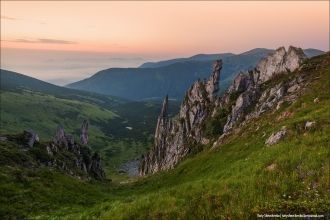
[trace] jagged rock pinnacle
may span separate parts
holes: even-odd
[[[206,84],[206,90],[208,94],[209,99],[212,100],[213,100],[219,90],[220,70],[221,72],[222,66],[222,60],[217,60],[213,65],[213,70],[212,74]]]
[[[66,140],[65,135],[65,133],[63,127],[60,125],[58,125],[55,136],[54,137],[53,142],[59,145],[65,140]]]
[[[158,119],[154,138],[155,140],[153,149],[147,154],[142,156],[139,171],[140,175],[144,175],[157,172],[161,170],[166,170],[172,168],[189,153],[191,147],[193,142],[198,142],[203,141],[202,126],[207,116],[211,113],[210,109],[219,89],[220,72],[222,67],[222,60],[217,60],[214,65],[212,73],[207,81],[203,81],[199,80],[194,83],[187,92],[183,102],[182,102],[178,119],[168,119],[168,96],[165,97],[160,115]]]
[[[163,101],[161,112],[160,117],[164,117],[164,118],[168,116],[168,96],[167,94]]]
[[[286,92],[294,91],[300,86],[296,84],[303,80],[296,79],[286,85],[280,83],[264,91],[261,85],[275,76],[281,74],[288,74],[300,67],[306,57],[302,49],[290,46],[287,52],[284,47],[278,48],[275,52],[259,62],[255,69],[238,75],[227,91],[221,98],[217,99],[217,93],[219,89],[220,72],[222,68],[222,60],[217,60],[214,65],[212,73],[208,80],[198,80],[188,90],[181,105],[178,117],[169,120],[167,113],[168,97],[164,99],[163,106],[157,124],[155,135],[155,141],[153,149],[141,158],[141,162],[139,170],[140,175],[152,174],[161,170],[171,169],[193,150],[196,145],[209,143],[211,139],[206,135],[204,127],[206,120],[207,120],[221,110],[222,114],[230,109],[232,110],[223,116],[221,120],[225,122],[218,131],[219,139],[215,145],[236,126],[244,122],[250,118],[257,117],[264,112],[270,109],[278,108],[279,103],[283,98]]]
[[[89,124],[87,120],[84,120],[81,127],[81,132],[80,139],[82,144],[84,145],[88,144],[88,128]]]

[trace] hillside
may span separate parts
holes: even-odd
[[[126,186],[121,186],[113,190],[113,195],[108,200],[83,213],[68,216],[78,218],[95,216],[99,218],[127,219],[157,219],[199,219],[203,218],[214,219],[255,219],[257,214],[286,213],[324,214],[329,212],[330,195],[328,190],[329,160],[328,135],[330,131],[328,107],[330,103],[328,91],[329,86],[330,58],[329,53],[305,62],[301,70],[292,73],[288,75],[281,75],[264,85],[264,89],[270,88],[280,82],[286,83],[297,77],[303,77],[305,86],[299,93],[295,102],[282,105],[279,109],[267,112],[259,117],[242,124],[219,144],[212,147],[212,144],[206,145],[200,153],[191,156],[182,162],[172,170],[156,174]],[[280,130],[285,126],[288,131],[284,139],[270,147],[264,143],[272,133]],[[315,122],[314,126],[306,126],[306,122]]]
[[[304,53],[305,53],[307,57],[312,58],[310,57],[318,56],[324,54],[325,54],[325,52],[317,49],[310,48],[308,49],[304,49]]]
[[[218,54],[199,54],[192,56],[188,58],[179,58],[168,60],[161,61],[155,62],[147,62],[138,67],[141,68],[154,68],[166,66],[176,63],[180,62],[195,61],[213,61],[217,59],[224,59],[224,58],[233,56],[236,54],[230,53],[220,53]]]
[[[140,68],[155,68],[170,65],[178,62],[195,61],[213,61],[217,59],[223,59],[228,58],[232,56],[235,56],[237,54],[229,53],[222,53],[217,54],[199,54],[186,58],[180,58],[155,62],[147,62],[141,65]],[[246,55],[255,56],[258,58],[267,56],[267,55],[275,50],[272,49],[260,48],[256,48],[242,53],[239,55]],[[325,53],[326,52],[319,50],[310,48],[308,49],[304,49],[304,52],[309,58],[315,56],[320,55]]]
[[[108,96],[106,96],[95,93],[84,91],[79,91],[72,89],[67,88],[54,85],[22,74],[2,69],[0,69],[0,82],[1,90],[14,91],[32,90],[36,92],[46,93],[54,96],[60,98],[81,101],[88,102],[94,104],[101,105],[105,107],[111,107],[126,102],[126,100],[119,98]]]
[[[91,77],[75,83],[68,85],[69,88],[73,88],[83,90],[122,97],[135,100],[150,99],[162,99],[164,94],[168,94],[170,98],[181,100],[185,92],[192,83],[199,78],[202,79],[207,78],[213,62],[216,58],[212,55],[196,55],[191,58],[178,60],[179,62],[166,61],[165,63],[170,65],[158,65],[152,68],[112,68],[100,71]],[[222,85],[220,89],[222,92],[226,89],[235,75],[240,71],[247,70],[254,67],[261,58],[267,55],[268,50],[261,50],[257,53],[254,53],[252,56],[248,54],[234,55],[233,56],[225,55],[223,57],[224,66],[220,80]]]
[[[77,138],[79,137],[79,128],[83,120],[86,119],[90,121],[90,146],[93,150],[100,151],[106,171],[110,178],[123,177],[127,174],[118,174],[118,171],[123,163],[127,162],[137,157],[147,149],[150,145],[156,121],[156,116],[160,110],[161,103],[157,102],[130,102],[119,98],[65,88],[57,86],[20,74],[4,70],[1,70],[1,88],[0,92],[1,102],[1,121],[0,134],[16,134],[26,130],[32,129],[37,133],[42,141],[52,138],[58,125],[64,126],[66,130]],[[177,104],[176,103],[170,111],[177,112]]]
[[[230,84],[234,77],[241,71],[245,71],[253,68],[261,58],[265,57],[274,50],[261,48],[257,48],[237,55],[229,53],[219,54],[201,54],[193,56],[189,58],[180,58],[176,59],[144,64],[139,68],[112,68],[100,71],[89,78],[67,85],[70,88],[95,92],[103,94],[112,95],[134,100],[155,99],[162,99],[166,93],[172,98],[181,100],[185,92],[193,82],[199,78],[202,79],[207,78],[212,66],[212,62],[217,59],[222,59],[224,64],[220,80],[220,92],[224,92]],[[314,56],[320,54],[322,51],[308,49],[308,55]]]
[[[56,218],[79,219],[93,218],[108,219],[192,219],[200,218],[217,219],[255,219],[257,214],[286,213],[322,214],[329,213],[330,197],[328,189],[329,161],[328,135],[330,131],[328,107],[330,103],[328,91],[330,67],[330,53],[305,61],[301,69],[287,75],[280,75],[263,85],[265,91],[280,82],[287,83],[298,77],[304,77],[304,86],[293,103],[284,103],[280,108],[269,111],[235,128],[232,133],[213,146],[213,142],[203,146],[199,153],[192,154],[172,170],[166,171],[125,184],[85,183],[53,173],[42,172],[34,177],[29,177],[23,172],[24,182],[19,183],[13,173],[6,174],[5,179],[1,179],[1,193],[9,192],[12,206],[3,206],[2,213],[21,213],[15,216],[26,216],[42,219]],[[270,147],[264,143],[272,133],[285,127],[287,131],[285,138]],[[56,196],[44,197],[54,191],[64,196],[63,202]],[[32,203],[36,206],[26,205],[33,200],[29,196],[32,191],[35,196]],[[49,184],[45,180],[46,176],[55,180]],[[306,127],[306,122],[316,122],[311,126]],[[9,201],[2,200],[2,205]],[[1,166],[2,173],[6,170]]]

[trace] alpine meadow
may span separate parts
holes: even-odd
[[[328,219],[330,215],[330,98],[329,1],[111,1],[15,1],[3,0],[1,5],[0,130],[0,219],[16,220],[21,219],[98,219],[102,220],[141,219],[187,220],[212,219]]]

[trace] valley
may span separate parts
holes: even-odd
[[[261,84],[262,91],[268,91],[279,83],[286,84],[298,78],[303,78],[303,84],[299,84],[300,89],[294,90],[295,98],[293,102],[285,102],[279,107],[234,125],[232,131],[222,137],[217,123],[218,117],[213,118],[201,132],[209,138],[209,142],[195,148],[171,168],[151,175],[131,178],[125,173],[121,173],[117,170],[123,164],[153,149],[153,136],[161,106],[160,101],[134,102],[123,99],[91,93],[69,90],[74,94],[69,97],[59,92],[42,90],[36,86],[21,86],[1,87],[1,134],[16,134],[25,129],[31,128],[39,134],[41,143],[51,140],[58,124],[62,124],[64,128],[78,139],[82,121],[87,118],[90,122],[89,135],[89,146],[94,151],[100,152],[103,166],[106,172],[106,181],[77,179],[57,170],[37,165],[40,163],[10,143],[1,141],[1,178],[0,182],[1,204],[0,215],[6,218],[12,217],[38,219],[87,219],[91,218],[108,219],[183,219],[198,218],[221,219],[251,219],[259,213],[276,213],[279,209],[284,213],[327,213],[329,205],[328,180],[329,172],[328,149],[329,120],[328,116],[329,96],[328,91],[329,85],[330,57],[329,53],[305,60],[301,68],[287,74],[280,74],[269,81]],[[285,127],[287,135],[271,147],[266,144],[268,138]],[[174,117],[180,109],[177,101],[169,100],[168,118]],[[28,161],[32,164],[36,164],[34,169],[21,165],[19,161]],[[308,122],[312,123],[312,127],[306,127]],[[225,92],[221,97],[227,97]]]
[[[0,69],[0,220],[183,220],[330,219],[330,58],[329,31],[330,1],[144,1],[17,1],[1,0]]]
[[[0,93],[1,101],[1,125],[0,132],[3,134],[15,134],[24,130],[32,129],[39,135],[41,140],[48,140],[53,136],[58,125],[64,126],[67,131],[79,138],[79,127],[84,119],[89,120],[90,124],[89,134],[90,136],[90,148],[101,153],[107,174],[115,180],[116,178],[125,179],[126,174],[117,174],[122,164],[140,156],[147,149],[151,146],[154,129],[156,122],[156,116],[160,110],[162,104],[158,101],[138,102],[134,102],[124,99],[87,92],[74,90],[56,86],[19,74],[3,70],[1,70],[1,89]],[[179,105],[176,101],[171,111],[174,115]]]

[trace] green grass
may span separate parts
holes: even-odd
[[[314,69],[308,77],[310,82],[303,95],[294,104],[281,108],[278,112],[266,114],[242,127],[239,132],[229,137],[224,144],[214,149],[207,149],[195,156],[188,158],[171,171],[159,173],[150,177],[141,179],[136,182],[113,188],[106,202],[100,203],[91,208],[77,214],[67,215],[68,219],[74,218],[131,219],[254,219],[256,214],[275,213],[319,213],[329,212],[330,203],[328,178],[329,174],[329,105],[329,58],[325,59],[324,57],[312,59],[314,67],[324,65],[316,71]],[[284,140],[271,147],[266,147],[264,143],[271,133],[278,130],[284,125],[290,130]],[[301,129],[306,121],[316,121],[317,126],[312,131],[306,131]],[[285,111],[293,112],[293,116],[286,119],[278,120],[279,116]],[[320,103],[316,104],[312,101],[318,96]],[[275,168],[271,171],[267,167],[274,164]],[[62,215],[64,211],[60,210],[58,216]]]
[[[330,103],[329,94],[330,60],[328,54],[308,61],[307,65],[300,71],[308,73],[309,84],[295,103],[284,105],[277,111],[273,113],[267,113],[243,126],[227,138],[223,144],[214,148],[206,146],[202,152],[189,157],[172,170],[159,173],[124,184],[113,183],[109,184],[93,183],[93,189],[85,188],[80,188],[81,195],[77,198],[93,198],[90,204],[81,204],[71,199],[77,194],[77,189],[71,189],[73,194],[60,206],[56,201],[52,210],[47,212],[42,206],[37,210],[28,214],[29,217],[39,219],[255,219],[257,214],[284,213],[298,214],[321,213],[329,212],[330,203],[329,186],[329,135],[330,131],[329,122],[329,109]],[[268,148],[263,142],[274,132],[280,130],[282,126],[286,126],[288,130],[287,136],[282,141]],[[307,131],[303,129],[305,121],[316,121],[315,128]],[[294,113],[290,118],[278,119],[285,110]],[[60,194],[68,191],[62,184],[66,182],[55,178],[59,182]],[[44,201],[46,206],[50,204],[52,200],[59,201],[52,197]],[[50,190],[41,188],[34,188],[34,193],[38,194],[43,190]],[[316,105],[313,100],[317,97],[321,100]],[[12,187],[17,187],[16,184],[8,184]],[[96,190],[94,194],[87,190]],[[268,169],[271,164],[274,168]]]
[[[97,121],[109,120],[117,116],[116,114],[108,110],[100,108],[94,105],[73,100],[62,99],[52,96],[40,93],[31,92],[27,91],[20,93],[1,91],[0,95],[1,99],[1,121],[2,125],[0,129],[0,132],[5,133],[3,132],[15,133],[19,130],[27,129],[31,128],[37,132],[42,139],[47,140],[54,136],[56,129],[59,124],[62,124],[69,133],[74,133],[78,135],[76,131],[80,129],[80,125],[84,119],[92,118]],[[92,125],[90,129],[91,137],[91,141],[93,141],[96,135],[100,133],[100,129]]]
[[[85,119],[89,119],[90,125],[89,135],[90,137],[89,145],[95,151],[100,152],[107,175],[115,181],[121,181],[128,178],[126,174],[117,173],[122,164],[138,157],[151,147],[153,134],[156,124],[157,117],[160,111],[161,105],[161,101],[134,102],[111,96],[104,95],[83,91],[75,90],[57,86],[20,74],[1,69],[0,76],[1,80],[0,101],[0,134],[16,134],[21,132],[26,129],[32,129],[36,131],[42,141],[49,140],[54,136],[57,126],[61,123],[67,132],[72,134],[79,140],[81,122]],[[170,113],[173,114],[178,111],[179,102],[171,101],[170,106]],[[126,129],[131,126],[132,130]]]
[[[155,102],[128,102],[122,103],[112,106],[106,106],[93,104],[84,100],[63,98],[40,92],[28,90],[0,90],[1,103],[0,108],[1,123],[0,130],[0,134],[14,134],[31,129],[37,132],[42,142],[51,140],[54,135],[59,124],[63,126],[66,132],[74,135],[76,140],[79,140],[81,122],[85,119],[90,120],[89,133],[89,145],[92,149],[101,153],[106,171],[107,175],[115,180],[119,177],[121,179],[127,179],[127,175],[118,174],[118,169],[123,163],[131,160],[139,156],[151,147],[153,133],[157,117],[160,111],[161,103]],[[178,104],[174,103],[173,111],[177,110]],[[125,127],[132,127],[134,130],[129,130]]]

